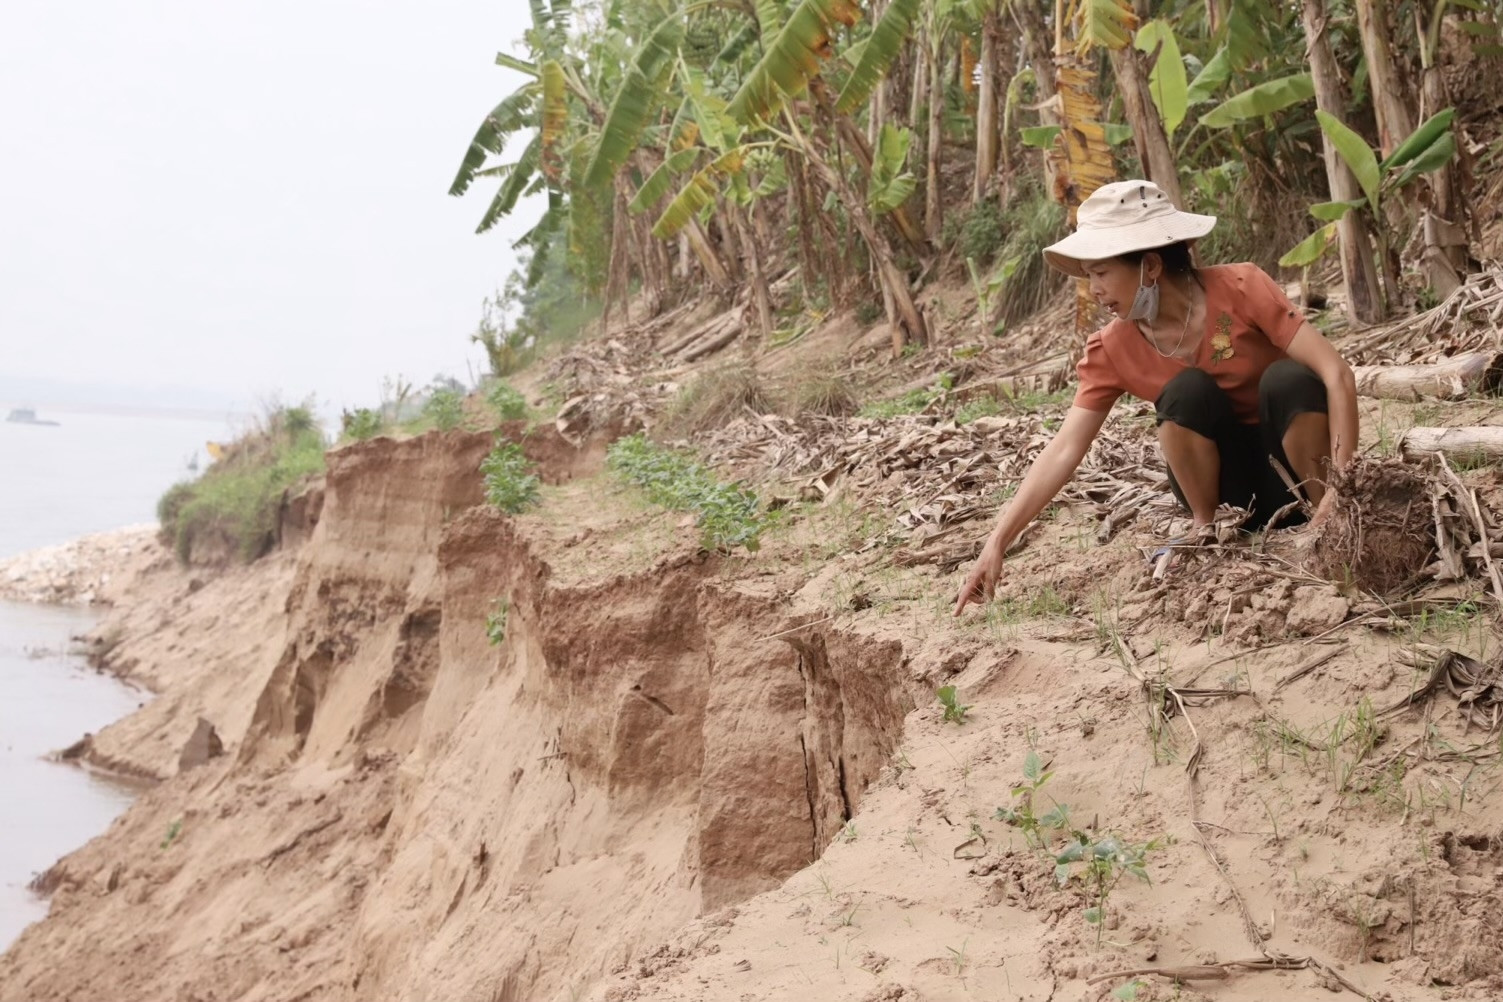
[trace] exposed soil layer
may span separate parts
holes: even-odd
[[[430,435],[402,442],[382,439],[333,452],[321,518],[303,551],[197,585],[166,561],[141,583],[153,602],[124,609],[105,663],[166,690],[143,711],[92,739],[87,753],[98,763],[164,780],[99,839],[58,863],[43,879],[54,895],[51,919],[29,930],[0,963],[0,998],[159,997],[169,986],[183,997],[239,999],[425,997],[560,998],[702,913],[764,891],[811,862],[848,821],[897,745],[912,702],[901,642],[803,623],[779,597],[739,588],[684,540],[638,569],[616,571],[608,554],[560,574],[553,558],[579,545],[553,538],[562,505],[575,532],[619,518],[593,488],[562,488],[550,514],[511,519],[479,506],[477,467],[490,435]],[[583,473],[576,448],[530,440],[550,483]],[[181,756],[201,717],[211,724],[226,754]]]

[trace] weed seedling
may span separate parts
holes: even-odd
[[[160,844],[160,848],[165,850],[177,839],[181,832],[183,825],[183,820],[180,818],[173,821],[169,827],[164,838]]]
[[[963,705],[958,702],[956,686],[948,685],[938,688],[937,696],[944,709],[943,722],[953,722],[964,725],[970,705]]]
[[[1087,923],[1096,927],[1096,941],[1099,948],[1106,917],[1106,909],[1111,893],[1123,877],[1130,874],[1146,883],[1151,883],[1145,868],[1148,854],[1163,847],[1165,841],[1157,840],[1139,844],[1126,843],[1114,834],[1095,838],[1085,832],[1075,831],[1073,840],[1055,857],[1057,882],[1063,887],[1077,874],[1081,876],[1092,904],[1083,912]]]
[[[486,618],[486,633],[489,643],[493,646],[497,646],[504,642],[506,633],[509,610],[509,602],[504,598],[497,598]]]
[[[1054,773],[1044,769],[1042,760],[1036,751],[1030,750],[1024,762],[1024,782],[1013,787],[1012,794],[1017,799],[1015,808],[998,807],[994,819],[1013,825],[1022,831],[1027,845],[1037,850],[1045,848],[1045,831],[1057,831],[1069,828],[1068,806],[1055,802],[1053,808],[1041,816],[1035,814],[1034,798]]]

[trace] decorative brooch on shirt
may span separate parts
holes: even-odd
[[[1223,311],[1216,322],[1216,331],[1211,340],[1211,346],[1212,350],[1211,359],[1213,363],[1218,363],[1230,357],[1234,354],[1231,343],[1231,333],[1232,321],[1229,315]]]

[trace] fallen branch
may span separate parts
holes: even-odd
[[[1454,460],[1503,459],[1503,426],[1463,426],[1445,428],[1435,427],[1414,427],[1405,432],[1399,442],[1400,453],[1404,459],[1412,462],[1430,458],[1438,452]]]
[[[1381,365],[1355,366],[1353,370],[1359,395],[1372,398],[1416,401],[1426,397],[1444,400],[1459,400],[1475,393],[1496,393],[1503,384],[1503,355],[1491,352],[1476,352],[1457,356],[1429,365]]]

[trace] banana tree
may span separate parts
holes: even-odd
[[[1396,273],[1391,251],[1400,235],[1388,233],[1384,207],[1422,177],[1445,168],[1458,152],[1451,128],[1455,115],[1454,109],[1444,109],[1399,142],[1391,154],[1380,160],[1378,151],[1372,150],[1364,139],[1334,116],[1322,111],[1316,112],[1322,128],[1361,189],[1361,197],[1324,202],[1309,207],[1310,214],[1325,224],[1280,259],[1281,266],[1306,267],[1318,259],[1337,241],[1338,223],[1353,214],[1364,215],[1377,241],[1377,265],[1389,307],[1397,300]],[[1445,296],[1455,287],[1440,286],[1436,290]]]

